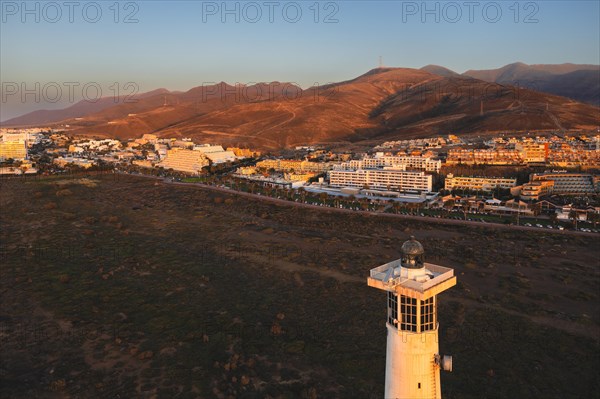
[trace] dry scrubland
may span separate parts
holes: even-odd
[[[460,284],[441,297],[441,353],[454,355],[455,372],[441,376],[445,398],[598,398],[600,369],[598,292],[599,282],[597,238],[446,225],[280,206],[188,187],[176,187],[152,180],[119,176],[95,176],[88,179],[3,180],[0,197],[1,255],[0,286],[0,397],[15,398],[52,397],[305,398],[379,398],[383,396],[385,341],[385,296],[365,284],[369,269],[398,257],[400,245],[411,233],[424,243],[429,261],[455,267]]]

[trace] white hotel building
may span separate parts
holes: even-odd
[[[209,165],[208,159],[203,152],[180,148],[173,148],[168,151],[165,159],[157,165],[166,169],[171,169],[182,172],[194,174],[198,174],[201,172],[202,168]]]
[[[370,188],[401,191],[409,190],[426,191],[428,192],[432,191],[432,175],[428,175],[423,171],[408,171],[404,168],[390,167],[378,168],[380,169],[333,170],[329,172],[330,186],[335,187],[345,187]]]
[[[423,191],[430,192],[433,188],[433,176],[424,172],[437,172],[441,167],[441,161],[425,157],[405,156],[387,156],[380,152],[374,156],[342,163],[329,172],[330,186],[335,187],[345,187],[368,188],[398,191]]]

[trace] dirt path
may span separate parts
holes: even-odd
[[[258,264],[264,264],[278,269],[282,271],[290,273],[299,272],[310,272],[317,273],[326,278],[333,278],[342,283],[366,283],[366,278],[362,278],[346,274],[335,270],[321,269],[309,267],[281,259],[275,259],[265,256],[257,254],[245,254],[244,257]]]
[[[528,318],[535,323],[567,332],[574,335],[587,337],[597,341],[600,341],[600,327],[596,325],[582,325],[582,324],[566,320],[562,320],[546,316],[530,315],[518,312],[518,311],[507,309],[501,306],[492,304],[481,303],[475,300],[453,297],[452,300],[463,304],[472,308],[475,307],[483,309],[493,309],[512,315]]]
[[[264,132],[278,128],[294,120],[296,116],[296,115],[295,111],[289,107],[285,107],[285,109],[281,110],[291,114],[291,116],[287,119],[282,122],[281,122],[274,126],[264,129],[261,130],[255,134],[255,137],[259,137]],[[280,111],[283,106],[281,105],[283,104],[278,104],[278,106],[277,110]]]

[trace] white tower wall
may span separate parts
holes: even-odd
[[[440,376],[440,369],[435,363],[434,355],[438,354],[439,350],[437,329],[421,333],[401,331],[387,323],[387,338],[385,392],[385,399],[441,399]]]
[[[453,269],[423,262],[424,250],[422,245],[412,236],[401,248],[402,258],[371,269],[367,282],[369,286],[385,291],[387,295],[387,339],[386,356],[385,399],[441,399],[440,370],[452,371],[452,360],[450,356],[440,357],[438,341],[437,295],[455,285],[456,281]]]

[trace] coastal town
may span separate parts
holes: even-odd
[[[600,399],[600,1],[176,1],[0,1],[0,398],[341,399]]]
[[[324,145],[304,145],[279,153],[265,153],[249,148],[227,147],[217,144],[196,143],[190,138],[165,138],[150,134],[129,140],[69,137],[66,132],[45,128],[13,129],[3,128],[0,132],[0,175],[5,178],[38,178],[49,175],[92,173],[122,173],[151,176],[184,184],[203,184],[296,202],[344,209],[456,219],[486,223],[500,223],[552,229],[596,232],[600,214],[600,134],[593,132],[560,133],[556,132],[516,135],[502,134],[494,136],[467,138],[451,134],[432,138],[389,141],[360,152],[341,151]]]

